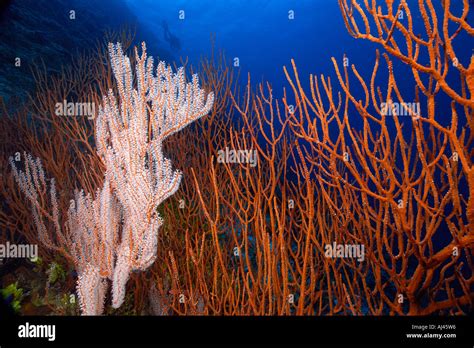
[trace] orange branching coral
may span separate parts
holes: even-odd
[[[328,186],[337,189],[337,195],[324,194],[326,202],[340,218],[333,222],[342,226],[343,234],[332,238],[342,238],[354,243],[363,243],[368,251],[367,259],[352,276],[351,286],[360,287],[348,297],[354,302],[356,296],[365,296],[370,313],[381,314],[386,307],[394,314],[428,314],[448,309],[453,312],[463,312],[462,307],[472,304],[474,278],[472,272],[472,249],[474,242],[472,231],[472,203],[474,192],[472,153],[472,129],[473,105],[463,89],[460,94],[446,84],[447,65],[422,66],[418,61],[420,45],[427,48],[434,61],[441,61],[443,56],[438,47],[442,39],[430,22],[422,1],[420,7],[430,39],[426,42],[415,36],[398,22],[392,8],[393,1],[386,1],[387,14],[365,2],[367,13],[372,16],[378,31],[378,37],[371,36],[367,15],[357,2],[339,1],[349,31],[357,38],[367,39],[381,44],[388,53],[410,65],[414,79],[414,84],[425,96],[427,113],[423,115],[408,108],[411,132],[406,131],[407,125],[398,112],[387,113],[383,106],[394,101],[404,105],[406,100],[397,84],[392,62],[388,54],[383,54],[389,71],[384,95],[375,82],[380,64],[378,52],[370,83],[366,84],[354,65],[350,67],[364,94],[362,100],[353,93],[347,66],[341,73],[337,61],[332,59],[344,97],[336,100],[331,90],[330,79],[311,77],[311,96],[307,96],[301,87],[294,63],[293,67],[295,78],[286,73],[297,100],[297,108],[292,125],[298,136],[305,139],[310,145],[306,155],[307,161],[316,165],[315,175],[323,192]],[[436,109],[435,98],[440,88],[453,99],[451,123],[448,127],[443,126]],[[398,29],[407,41],[408,52],[402,52],[392,35]],[[456,19],[449,12],[449,2],[445,2],[444,27],[448,19],[463,23],[464,18]],[[360,115],[363,126],[359,132],[349,117],[354,112]],[[458,127],[460,120],[455,103],[463,107],[467,127]],[[412,18],[407,3],[402,1],[397,12],[404,10],[411,29]],[[460,78],[470,83],[469,72],[460,63],[458,67]],[[354,17],[354,10],[361,16],[366,32],[362,34]],[[424,85],[420,76],[423,72],[430,75],[430,88]],[[449,37],[445,31],[446,47],[453,52],[451,42],[456,35]],[[460,195],[460,185],[470,195],[467,199]],[[430,14],[432,22],[438,23],[434,9]],[[374,274],[375,280],[370,285],[367,277]],[[416,42],[416,53],[411,51],[412,41]],[[319,91],[323,84],[326,102]],[[328,130],[332,127],[339,130],[331,134]],[[310,114],[314,114],[315,122],[304,120],[311,120]],[[418,93],[416,103],[423,101]],[[347,200],[348,195],[356,199]]]
[[[347,67],[341,71],[337,62],[333,60],[342,94],[337,93],[329,77],[311,77],[309,93],[304,90],[294,64],[292,77],[286,72],[296,106],[289,105],[290,96],[285,95],[283,109],[272,97],[271,89],[261,86],[254,92],[249,85],[243,98],[233,99],[234,107],[244,122],[229,133],[231,149],[255,148],[258,152],[259,164],[255,170],[248,164],[209,163],[208,178],[193,179],[199,199],[210,239],[198,234],[193,237],[192,228],[186,227],[186,257],[191,267],[173,267],[173,274],[182,278],[180,287],[201,289],[209,312],[229,314],[399,314],[463,313],[472,308],[473,291],[472,256],[472,111],[470,99],[464,91],[457,92],[446,83],[447,68],[443,65],[420,67],[418,50],[411,56],[396,51],[394,40],[396,30],[401,30],[392,9],[385,14],[378,10],[373,12],[386,39],[377,41],[374,37],[361,35],[349,9],[358,7],[356,1],[349,5],[340,3],[355,36],[394,46],[383,54],[389,77],[382,88],[377,81],[382,62],[378,51],[370,80],[367,84],[355,66],[350,67],[356,80],[352,82]],[[426,113],[411,106],[397,82],[391,55],[411,65],[416,99],[413,104],[426,103]],[[327,257],[327,245],[356,245],[365,247],[365,259]],[[435,99],[441,90],[453,99],[452,118],[447,127],[439,117]],[[424,41],[424,46],[435,55],[441,54],[441,39]],[[402,118],[397,111],[387,114],[392,105],[405,105],[409,118]],[[175,301],[172,306],[177,313],[189,313],[190,307]],[[460,64],[459,77],[469,86],[471,80]],[[425,86],[421,74],[432,75],[432,82]],[[296,176],[295,183],[286,177],[288,170]],[[354,115],[359,115],[362,127],[355,126]],[[352,92],[355,86],[360,87],[362,98]],[[367,17],[359,6],[363,20],[369,28]],[[464,115],[457,110],[456,103],[463,106]],[[421,40],[408,33],[407,39]],[[403,1],[401,8],[410,10]],[[231,232],[230,242],[225,236]],[[263,138],[266,147],[258,141]],[[408,24],[413,18],[408,14]]]
[[[417,85],[426,96],[435,94],[441,89],[458,103],[472,107],[474,103],[465,94],[464,89],[461,94],[451,88],[445,79],[452,66],[460,72],[462,78],[467,78],[471,69],[464,66],[455,53],[453,46],[453,41],[463,31],[470,35],[474,35],[474,28],[467,23],[467,16],[469,12],[469,0],[463,0],[464,8],[461,16],[457,17],[451,13],[451,0],[443,1],[443,19],[439,21],[432,0],[418,1],[418,8],[410,7],[406,0],[401,0],[398,7],[394,8],[394,0],[385,0],[385,9],[375,1],[370,2],[366,0],[362,6],[356,0],[338,0],[346,26],[350,34],[356,38],[369,40],[380,45],[391,55],[410,66]],[[414,33],[414,11],[419,11],[424,25],[425,35]],[[457,23],[457,30],[453,33],[448,32],[450,23]],[[363,23],[362,32],[357,23],[356,15],[360,16]],[[429,75],[429,83],[425,84],[421,76],[423,74]],[[405,26],[399,18],[405,18]],[[373,33],[372,26],[376,28],[375,34]],[[428,61],[424,62],[426,53]],[[369,18],[374,22],[370,23]]]

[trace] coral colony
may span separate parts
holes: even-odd
[[[23,281],[30,303],[22,308],[19,294],[14,300],[21,314],[100,315],[256,315],[357,316],[466,315],[474,309],[474,54],[466,53],[464,40],[474,38],[472,1],[445,1],[370,1],[338,0],[341,14],[341,35],[351,35],[357,43],[368,43],[374,49],[364,57],[363,66],[349,54],[331,58],[332,68],[321,75],[316,64],[304,76],[292,59],[281,71],[284,87],[276,93],[271,83],[257,83],[249,76],[244,85],[233,60],[216,51],[194,66],[183,62],[178,69],[147,56],[146,46],[133,50],[135,39],[126,29],[107,38],[52,77],[38,68],[33,75],[36,88],[26,107],[0,107],[7,115],[0,118],[0,173],[2,209],[0,213],[0,258],[5,257],[12,244],[39,246],[26,256],[38,256],[36,262],[25,261],[27,270],[33,270],[43,292]],[[176,42],[172,23],[162,22],[168,39]],[[10,293],[22,294],[14,278],[19,271],[9,278]],[[55,297],[78,300],[55,302]],[[36,333],[31,320],[27,330]]]
[[[213,93],[206,94],[199,86],[197,75],[193,75],[192,82],[186,83],[183,67],[175,73],[161,61],[154,71],[153,57],[147,57],[144,42],[141,57],[135,49],[137,89],[132,86],[134,78],[129,58],[123,54],[120,44],[109,44],[109,50],[113,72],[119,94],[118,102],[112,90],[103,98],[96,125],[96,137],[97,151],[105,163],[106,169],[103,186],[93,195],[76,192],[67,212],[67,220],[61,224],[54,178],[50,180],[50,211],[45,211],[39,201],[39,193],[47,190],[47,182],[40,159],[33,159],[28,153],[24,155],[25,171],[18,171],[13,158],[9,158],[16,181],[31,204],[34,219],[40,238],[47,247],[60,251],[73,262],[78,273],[77,292],[83,315],[102,314],[108,279],[112,281],[113,307],[118,308],[123,303],[127,281],[131,271],[146,270],[156,259],[158,233],[163,221],[156,210],[161,203],[177,191],[182,176],[178,170],[173,170],[169,159],[165,158],[162,152],[163,140],[209,112],[213,104]],[[55,229],[55,241],[48,234],[45,220],[51,221]]]

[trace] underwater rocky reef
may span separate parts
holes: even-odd
[[[138,35],[141,40],[149,41],[149,47],[164,60],[171,61],[176,59],[164,43],[160,35],[154,34],[140,22],[124,1],[118,0],[93,1],[87,0],[53,0],[45,1],[24,0],[20,1],[3,1],[0,8],[0,61],[5,62],[15,62],[15,58],[21,58],[22,70],[14,64],[0,64],[0,89],[4,98],[19,97],[25,99],[28,93],[34,90],[35,84],[31,69],[38,67],[46,70],[49,74],[61,72],[61,66],[72,63],[74,57],[87,51],[94,47],[107,36],[126,28]]]

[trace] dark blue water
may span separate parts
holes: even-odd
[[[337,0],[128,0],[17,0],[0,2],[0,95],[6,97],[23,94],[32,86],[29,70],[32,65],[44,60],[49,69],[59,72],[61,64],[67,64],[71,56],[79,52],[94,48],[96,40],[103,39],[105,29],[118,30],[124,26],[136,28],[136,43],[146,41],[150,53],[168,62],[179,61],[179,57],[189,57],[190,62],[197,66],[200,57],[209,55],[211,47],[210,35],[215,35],[215,48],[224,50],[231,64],[238,57],[243,84],[249,71],[254,83],[265,81],[272,83],[275,97],[281,97],[283,87],[288,87],[283,71],[283,65],[289,67],[291,59],[295,59],[303,85],[308,86],[309,73],[330,75],[335,79],[331,57],[335,57],[340,63],[345,54],[349,59],[349,63],[355,65],[363,77],[369,80],[378,46],[365,40],[356,40],[350,36],[345,27]],[[474,38],[466,36],[457,40],[455,47],[463,65],[468,65],[474,44]],[[413,93],[413,83],[410,72],[404,64],[396,63],[397,75],[402,77],[397,80],[402,91],[406,93]],[[423,33],[422,20],[413,5],[414,33]],[[452,12],[459,16],[462,8],[462,1],[452,1]],[[16,57],[22,57],[22,69],[14,68],[12,63]],[[69,20],[69,10],[76,10],[76,20]],[[382,65],[379,73],[383,76],[385,69]],[[449,106],[449,99],[439,107]],[[455,77],[452,83],[460,83]],[[436,10],[441,14],[440,4]]]
[[[306,83],[310,73],[317,74],[332,71],[331,56],[342,58],[345,53],[354,58],[354,63],[358,62],[363,64],[367,62],[367,52],[372,45],[366,42],[353,40],[347,33],[340,13],[338,4],[336,0],[270,1],[235,0],[227,1],[200,0],[196,1],[164,1],[142,0],[136,1],[128,0],[127,4],[137,17],[151,30],[164,39],[165,34],[164,21],[172,37],[179,39],[179,50],[171,43],[165,42],[176,56],[189,57],[191,62],[196,64],[201,56],[208,54],[211,48],[210,35],[214,34],[216,39],[215,44],[216,48],[223,49],[231,62],[238,57],[244,82],[249,71],[254,82],[269,81],[274,87],[276,94],[280,94],[282,87],[287,86],[282,66],[290,66],[291,59],[295,59],[300,75]]]
[[[342,46],[351,42],[344,30],[341,17],[338,12],[337,1],[262,1],[240,0],[218,2],[209,0],[199,1],[186,1],[160,2],[145,0],[141,1],[129,1],[128,4],[138,17],[160,33],[162,20],[167,21],[170,29],[180,40],[182,45],[181,55],[189,57],[195,62],[210,49],[210,33],[216,34],[216,46],[224,49],[229,57],[239,57],[241,69],[250,71],[257,80],[273,80],[280,81],[282,76],[282,66],[288,64],[292,57],[296,60],[303,73],[313,71],[318,67],[324,71],[331,66],[326,57],[343,53]],[[185,19],[179,19],[179,10],[185,11]],[[294,11],[294,19],[288,19],[290,10]],[[335,45],[338,40],[342,45]]]
[[[275,93],[278,97],[283,87],[287,85],[282,66],[290,66],[290,60],[295,59],[302,82],[307,85],[309,74],[323,74],[333,75],[334,70],[330,58],[335,57],[340,63],[344,55],[348,56],[350,64],[355,64],[360,73],[369,79],[375,57],[375,50],[378,46],[367,41],[353,39],[346,30],[337,0],[231,0],[227,1],[197,0],[158,1],[150,0],[125,0],[128,6],[141,23],[163,40],[165,45],[177,57],[189,57],[191,63],[197,64],[200,57],[210,52],[210,35],[214,34],[216,38],[216,48],[224,49],[229,59],[238,58],[244,82],[249,71],[254,82],[269,81],[273,85]],[[474,40],[466,35],[456,47],[461,63],[468,65],[474,44]],[[403,92],[413,93],[413,84],[411,79],[398,79],[399,86]],[[413,8],[414,22],[414,33],[424,33],[421,17]],[[460,14],[462,7],[462,1],[453,1],[452,8],[453,13]],[[409,70],[402,64],[396,64],[399,75],[410,74]],[[437,12],[441,15],[441,8],[438,4]],[[400,22],[406,25],[406,18]],[[380,70],[383,75],[383,65]]]

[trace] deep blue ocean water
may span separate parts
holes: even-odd
[[[135,43],[146,41],[150,53],[168,61],[178,61],[182,57],[188,57],[192,64],[197,65],[199,58],[210,54],[211,44],[210,36],[214,34],[216,50],[223,49],[232,64],[235,57],[239,59],[242,85],[246,83],[248,71],[254,83],[265,81],[271,82],[276,97],[281,97],[283,87],[288,87],[282,66],[290,67],[291,58],[295,60],[303,84],[307,87],[310,74],[331,76],[335,83],[334,69],[330,58],[335,57],[340,64],[345,54],[349,59],[349,63],[355,65],[364,78],[369,79],[373,66],[377,46],[365,40],[354,40],[346,30],[337,0],[144,0],[2,0],[0,9],[0,94],[6,98],[12,95],[23,95],[31,86],[29,72],[29,66],[43,60],[49,69],[57,72],[76,52],[90,49],[96,40],[103,38],[104,29],[116,30],[125,26],[137,28]],[[474,39],[467,36],[457,40],[455,47],[462,63],[468,65],[474,45]],[[402,91],[406,93],[413,93],[413,84],[410,72],[404,64],[396,62],[397,75],[402,77],[397,80]],[[423,29],[420,15],[414,10],[414,32],[422,33]],[[452,1],[453,13],[460,14],[463,1]],[[15,69],[11,64],[16,57],[22,57],[23,69]],[[75,19],[70,21],[69,14],[71,10],[75,11]],[[449,106],[449,100],[445,100],[439,107]],[[381,65],[380,76],[387,70]],[[441,7],[438,3],[437,11],[441,14]]]
[[[353,40],[346,32],[337,1],[325,0],[282,1],[246,0],[214,1],[210,0],[194,1],[180,1],[126,0],[129,7],[152,31],[164,35],[163,20],[167,23],[169,30],[180,42],[181,50],[172,50],[177,55],[190,58],[191,62],[197,63],[199,58],[210,51],[210,34],[216,34],[216,48],[224,49],[229,59],[238,58],[243,77],[246,81],[247,72],[251,73],[253,82],[268,81],[273,84],[277,93],[286,83],[282,67],[290,65],[290,59],[295,59],[301,76],[307,77],[311,73],[331,71],[332,65],[330,56],[340,57],[349,52],[355,56],[363,57],[370,44]],[[294,19],[290,19],[291,11],[294,11]],[[186,18],[179,17],[183,10]]]
[[[378,46],[367,41],[353,39],[346,30],[337,0],[229,0],[225,1],[205,0],[186,0],[166,1],[144,0],[125,0],[130,9],[149,30],[165,40],[166,34],[171,40],[165,42],[176,57],[188,57],[192,63],[197,63],[200,57],[210,52],[210,34],[216,34],[216,48],[223,49],[230,60],[238,56],[244,84],[249,71],[254,82],[268,81],[273,85],[275,94],[280,97],[283,86],[288,86],[282,67],[289,67],[291,58],[295,60],[302,82],[306,84],[310,73],[317,75],[323,73],[334,77],[334,70],[330,58],[335,57],[340,63],[344,55],[348,56],[350,64],[354,64],[364,77],[370,77],[375,57],[375,50]],[[461,62],[468,65],[474,46],[474,40],[466,36],[456,48]],[[402,91],[412,93],[413,85],[410,79],[402,78],[398,80]],[[414,32],[423,33],[421,16],[414,10]],[[453,13],[460,14],[462,1],[453,1]],[[404,65],[397,62],[396,66],[402,76],[410,73]],[[385,72],[382,65],[380,75]],[[441,6],[436,9],[441,13]],[[289,19],[291,10],[293,18]]]

